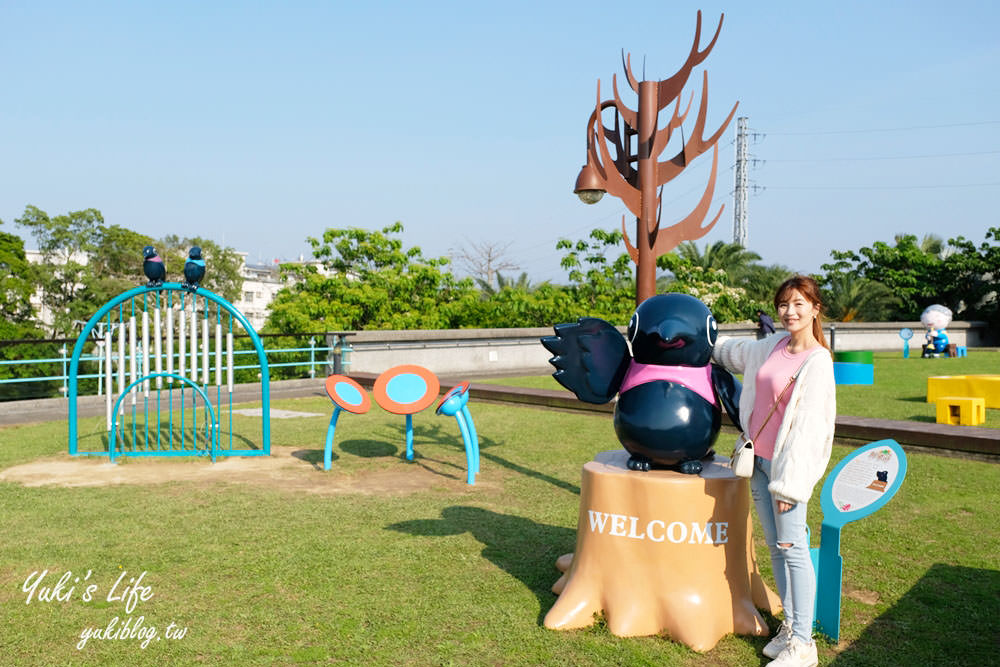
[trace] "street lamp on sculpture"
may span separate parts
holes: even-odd
[[[603,188],[603,180],[598,175],[594,166],[588,163],[583,166],[575,184],[574,192],[584,204],[595,204],[603,198],[605,191]]]

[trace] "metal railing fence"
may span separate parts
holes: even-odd
[[[0,401],[66,396],[68,391],[70,357],[75,339],[24,339],[13,341],[0,341],[0,346],[13,344],[49,348],[53,345],[60,345],[57,356],[0,360]],[[309,345],[265,347],[272,378],[283,379],[314,377],[319,373],[325,375],[348,372],[352,348],[347,339],[352,332],[323,332],[304,334],[258,334],[260,338],[277,343],[307,339]],[[91,339],[92,350],[80,356],[81,371],[85,368],[90,372],[80,372],[77,376],[80,381],[81,395],[105,395],[104,374],[100,371],[108,356],[103,339]],[[236,362],[232,368],[242,382],[253,382],[258,376],[260,364],[252,347],[232,351]],[[128,353],[122,360],[112,351],[112,362],[131,364],[133,358]],[[142,367],[142,351],[136,350],[136,363]],[[249,341],[247,336],[237,336],[238,342]],[[172,355],[178,363],[180,354],[176,352]]]

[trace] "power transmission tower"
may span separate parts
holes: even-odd
[[[736,153],[734,206],[733,243],[746,248],[748,239],[747,210],[748,188],[748,117],[738,117],[736,128]]]

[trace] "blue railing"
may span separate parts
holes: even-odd
[[[269,368],[303,367],[305,376],[312,377],[317,375],[317,367],[324,367],[319,373],[323,375],[348,372],[352,348],[347,341],[348,332],[331,334],[336,342],[331,346],[317,344],[318,334],[310,335],[309,347],[281,348],[265,349]],[[64,341],[59,351],[61,357],[9,360],[0,360],[0,375],[3,368],[30,368],[41,367],[46,364],[58,364],[62,373],[55,375],[45,373],[45,369],[40,369],[40,374],[20,377],[0,378],[0,385],[15,385],[23,383],[52,382],[61,383],[58,390],[64,398],[68,392],[70,349]],[[233,371],[261,369],[255,350],[234,350],[233,357],[252,357],[252,363],[234,363]],[[81,364],[97,364],[98,370],[104,362],[103,341],[93,341],[99,348],[100,354],[81,354],[80,359]],[[103,384],[104,374],[99,371],[91,373],[78,373],[78,379],[97,379],[96,395],[102,395],[105,391]],[[270,357],[279,354],[297,354],[302,356],[302,360],[271,362]],[[126,354],[124,361],[131,364],[131,356]],[[140,351],[137,355],[137,361],[141,364],[142,355]],[[39,344],[50,344],[53,342],[38,340]],[[174,353],[175,360],[180,356]],[[267,334],[260,337],[267,338]]]

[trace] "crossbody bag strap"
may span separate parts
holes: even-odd
[[[754,443],[757,440],[770,418],[773,414],[785,393],[791,385],[797,378],[801,372],[805,364],[808,360],[808,357],[791,376],[783,389],[773,403],[764,421],[759,428],[757,433],[753,438]]]

